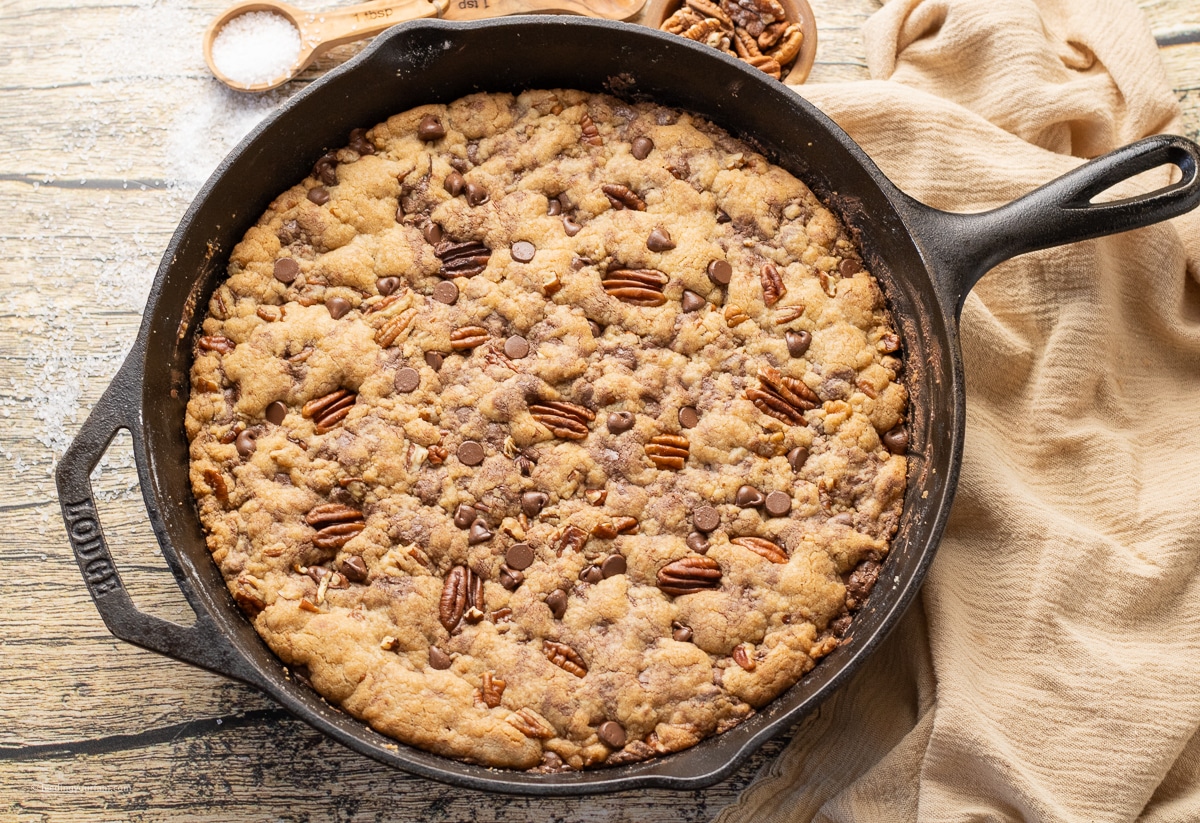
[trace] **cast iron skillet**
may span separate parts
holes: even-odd
[[[692,789],[709,785],[731,773],[752,751],[814,709],[855,671],[899,619],[918,591],[946,522],[960,466],[965,415],[957,317],[968,290],[994,264],[1023,252],[1143,226],[1184,213],[1200,202],[1199,146],[1175,136],[1152,137],[1097,159],[1000,209],[973,215],[949,214],[921,205],[894,187],[849,137],[801,97],[739,61],[672,35],[621,23],[541,15],[462,24],[418,20],[390,30],[357,58],[298,95],[244,140],[208,180],[173,236],[151,290],[140,333],[127,359],[58,466],[57,481],[69,538],[92,596],[110,631],[122,639],[259,687],[304,721],[358,751],[412,773],[470,788],[527,794],[581,794],[644,787]],[[567,774],[533,774],[472,766],[396,743],[334,708],[291,679],[235,606],[206,548],[188,482],[188,448],[182,427],[193,337],[232,247],[277,194],[302,179],[325,149],[345,144],[348,132],[419,104],[450,101],[471,92],[557,87],[612,92],[697,112],[754,144],[805,181],[860,232],[866,256],[902,329],[910,402],[911,465],[902,522],[875,591],[853,624],[849,639],[800,682],[736,728],[682,752],[619,767]],[[144,501],[164,556],[196,614],[196,624],[186,628],[139,612],[124,589],[98,522],[88,476],[119,429],[131,432]],[[1117,202],[1090,204],[1092,198],[1115,183],[1165,163],[1178,167],[1182,180],[1155,192]]]

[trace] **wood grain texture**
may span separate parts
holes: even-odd
[[[704,792],[635,792],[597,798],[539,800],[478,794],[407,776],[334,744],[249,688],[118,641],[109,634],[84,588],[66,540],[53,483],[52,468],[132,344],[159,257],[194,193],[222,155],[264,113],[357,49],[339,48],[279,93],[248,99],[215,87],[199,55],[200,33],[224,2],[0,0],[0,215],[0,449],[0,625],[0,819],[47,821],[158,820],[264,820],[699,821],[713,818],[782,746],[770,743],[732,778]],[[127,587],[140,609],[186,625],[193,619],[149,531],[126,436],[103,459],[94,480],[100,515]],[[1200,138],[1200,11],[1193,0],[1141,0],[1184,112],[1185,130]],[[810,83],[867,79],[860,26],[877,8],[876,0],[814,0],[821,46]]]

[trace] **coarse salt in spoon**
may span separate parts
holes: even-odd
[[[315,13],[305,12],[281,0],[251,1],[234,5],[214,20],[204,35],[203,48],[206,61],[215,78],[236,90],[260,92],[276,88],[296,76],[318,56],[337,46],[376,35],[391,26],[411,19],[438,17],[449,20],[470,20],[533,12],[559,11],[612,19],[626,19],[638,13],[646,0],[432,0],[381,0]]]

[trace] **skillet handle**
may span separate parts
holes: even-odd
[[[239,652],[234,649],[208,615],[199,615],[194,625],[186,627],[140,612],[124,587],[99,523],[90,475],[120,429],[126,429],[136,441],[140,441],[138,422],[141,416],[139,352],[135,349],[105,392],[56,467],[56,481],[68,538],[85,582],[103,620],[113,635],[142,647],[257,686],[258,677]],[[176,575],[191,602],[187,584]]]
[[[971,214],[957,214],[930,208],[905,195],[902,207],[924,249],[928,253],[941,298],[957,317],[970,290],[991,267],[1019,254],[1139,228],[1181,215],[1200,204],[1200,146],[1186,138],[1173,135],[1159,135],[1146,138],[1090,161],[1010,203],[990,211]],[[1151,192],[1109,202],[1091,203],[1098,194],[1141,173],[1168,163],[1181,171],[1182,180]]]

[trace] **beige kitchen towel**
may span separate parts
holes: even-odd
[[[916,607],[856,677],[802,725],[789,747],[720,819],[724,821],[1200,821],[1200,311],[1200,220],[1193,214],[1147,229],[1020,257],[991,271],[968,298],[962,318],[968,413],[965,457],[949,527]],[[864,28],[871,81],[800,87],[801,92],[849,132],[900,188],[932,206],[975,212],[1006,202],[1101,153],[1149,134],[1179,131],[1178,113],[1146,21],[1132,3],[1106,0],[891,0]],[[1143,192],[1168,183],[1166,169],[1140,177]]]

